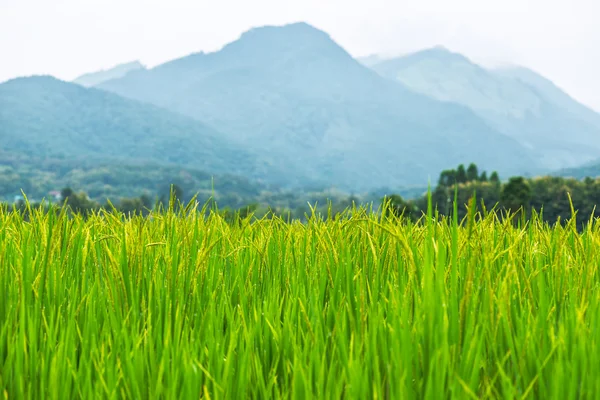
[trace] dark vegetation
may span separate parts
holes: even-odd
[[[334,217],[359,205],[371,205],[375,210],[385,202],[389,203],[388,212],[416,221],[427,211],[427,188],[406,189],[399,195],[384,189],[363,194],[350,194],[334,189],[318,189],[302,191],[293,191],[267,187],[236,176],[219,176],[215,178],[205,173],[178,168],[138,166],[123,168],[107,165],[101,168],[70,170],[60,179],[45,182],[77,182],[76,191],[69,186],[63,187],[54,202],[58,206],[67,204],[70,211],[86,216],[94,211],[115,209],[127,214],[147,215],[153,210],[169,207],[170,199],[174,207],[188,204],[192,199],[198,208],[216,209],[232,219],[237,215],[244,217],[252,214],[258,217],[278,215],[287,219],[303,219],[314,210],[324,216]],[[432,206],[441,215],[453,215],[453,199],[457,199],[458,219],[467,217],[469,202],[482,214],[494,210],[527,218],[535,211],[548,223],[569,220],[576,209],[576,220],[580,224],[600,215],[597,205],[600,201],[600,179],[586,178],[582,180],[551,176],[534,178],[512,177],[502,182],[497,172],[480,171],[474,163],[466,168],[462,165],[441,172],[437,184],[431,188]],[[25,193],[34,193],[37,197],[31,201],[35,207],[47,191],[38,172],[29,176],[23,188]],[[11,167],[3,166],[0,175],[0,190],[17,190],[19,176]],[[23,210],[27,208],[25,198],[15,201],[8,201],[6,206]],[[177,178],[169,180],[169,175]]]
[[[495,171],[488,175],[486,171],[480,172],[474,163],[465,168],[463,164],[454,169],[446,170],[441,172],[437,186],[432,189],[432,205],[442,215],[452,215],[455,195],[458,207],[458,219],[467,217],[469,201],[474,201],[477,211],[485,213],[493,209],[504,213],[508,212],[527,218],[534,212],[541,213],[541,219],[551,224],[570,219],[575,211],[577,223],[581,225],[593,217],[600,217],[600,210],[596,207],[600,202],[600,179],[588,177],[582,180],[570,178],[548,176],[535,178],[511,177],[503,183]],[[427,196],[411,200],[405,200],[400,196],[394,195],[389,199],[398,215],[403,214],[413,219],[419,218],[427,208]]]

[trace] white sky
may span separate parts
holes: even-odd
[[[375,53],[398,54],[436,45],[443,45],[485,64],[509,63],[527,66],[541,73],[584,103],[600,111],[600,0],[292,0],[4,0],[0,0],[0,82],[13,77],[34,74],[50,74],[68,81],[83,73],[110,67],[123,62],[138,60],[150,66],[197,51],[213,51],[234,40],[244,31],[254,26],[304,21],[328,32],[334,39],[355,57]]]

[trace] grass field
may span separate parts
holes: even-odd
[[[17,399],[168,398],[322,398],[381,399],[504,398],[575,399],[600,397],[600,225],[593,223],[580,233],[572,225],[549,227],[534,219],[521,229],[493,214],[460,222],[425,218],[415,225],[362,211],[338,220],[311,219],[308,223],[286,223],[278,219],[228,224],[217,215],[163,213],[129,220],[108,213],[85,219],[34,212],[30,218],[0,210],[0,398]]]

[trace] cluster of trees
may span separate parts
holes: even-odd
[[[473,162],[465,169],[463,164],[459,165],[456,169],[445,170],[441,172],[438,182],[438,186],[447,187],[457,184],[463,184],[473,182],[483,182],[500,183],[500,179],[498,174],[496,171],[492,172],[488,180],[487,171],[482,171],[480,175],[478,168]]]
[[[233,207],[240,207],[246,202],[259,196],[261,191],[270,190],[270,187],[239,176],[220,174],[214,175],[198,169],[185,168],[178,166],[149,163],[124,164],[118,160],[112,162],[90,159],[62,159],[55,157],[40,159],[27,159],[14,154],[8,154],[0,150],[0,197],[10,201],[22,191],[31,199],[40,199],[47,198],[49,192],[68,187],[85,192],[91,200],[101,203],[108,199],[117,199],[123,197],[134,198],[143,193],[147,193],[154,197],[168,191],[170,184],[176,184],[188,193],[198,193],[200,197],[207,198],[211,197],[219,198],[219,203]]]
[[[116,162],[102,162],[92,159],[62,159],[54,157],[33,160],[0,151],[0,201],[11,203],[23,191],[33,203],[49,198],[49,193],[68,187],[76,189],[78,197],[83,192],[90,202],[95,203],[95,208],[102,208],[108,198],[118,208],[128,211],[144,209],[143,204],[148,205],[148,197],[153,208],[158,200],[168,198],[170,184],[174,184],[181,189],[180,199],[187,203],[193,196],[197,196],[197,201],[203,205],[209,201],[215,201],[220,209],[229,211],[242,210],[255,203],[257,215],[272,213],[300,218],[312,212],[308,204],[316,204],[325,212],[329,202],[337,212],[352,204],[377,202],[389,189],[353,195],[330,187],[318,186],[304,186],[300,189],[289,189],[235,175],[212,175],[201,170],[169,165],[161,165],[153,163],[123,164]],[[411,198],[421,195],[423,188],[408,188],[398,192],[405,197]],[[85,207],[93,208],[89,203]]]
[[[151,210],[168,207],[171,195],[177,204],[187,204],[194,195],[200,207],[210,204],[209,209],[218,209],[226,219],[233,221],[238,216],[244,217],[252,214],[260,217],[277,215],[286,219],[304,219],[315,210],[323,216],[334,216],[348,209],[362,204],[373,205],[375,209],[384,201],[389,202],[389,211],[416,220],[426,213],[428,202],[427,192],[422,190],[410,200],[400,194],[385,195],[377,192],[360,195],[352,195],[334,190],[320,190],[299,192],[278,190],[271,191],[266,188],[250,188],[247,182],[233,179],[227,184],[221,185],[221,191],[193,190],[193,178],[190,182],[184,180],[184,185],[165,185],[153,195],[146,191],[140,196],[124,197],[117,201],[100,202],[83,191],[77,192],[67,187],[61,191],[61,205],[67,205],[70,211],[86,216],[95,211],[116,209],[126,214],[147,215]],[[559,177],[541,177],[535,178],[513,177],[502,183],[496,172],[480,171],[474,163],[465,168],[463,164],[441,172],[436,187],[431,190],[431,198],[434,209],[441,215],[451,215],[455,197],[458,205],[458,217],[462,219],[467,215],[467,204],[475,197],[478,211],[500,210],[527,216],[534,210],[541,212],[544,220],[551,223],[572,218],[572,205],[577,212],[577,222],[582,223],[593,217],[600,217],[600,207],[595,207],[600,201],[600,179],[586,178],[582,180]],[[25,209],[26,203],[22,202],[9,207]]]
[[[492,209],[517,215],[530,216],[532,210],[542,213],[542,218],[549,223],[554,223],[560,220],[564,221],[572,217],[572,206],[576,211],[577,222],[581,224],[593,217],[600,217],[600,207],[596,207],[600,202],[600,179],[588,178],[583,180],[559,177],[547,177],[526,178],[518,176],[509,178],[506,182],[502,182],[495,171],[488,177],[485,171],[479,173],[477,166],[472,163],[466,170],[462,164],[455,169],[443,171],[440,175],[437,186],[431,192],[432,205],[440,215],[452,215],[455,196],[458,206],[458,218],[464,218],[468,211],[467,206],[472,198],[476,199],[477,210],[481,212]],[[418,218],[426,212],[428,202],[427,193],[417,199],[407,200],[397,195],[388,196],[386,200],[390,202],[391,209],[394,213],[414,219]]]

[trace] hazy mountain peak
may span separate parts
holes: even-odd
[[[31,76],[19,77],[7,81],[1,84],[0,85],[4,91],[14,90],[15,92],[24,92],[31,90],[38,92],[45,91],[50,92],[66,83],[51,75],[33,75]],[[79,86],[72,84],[68,84],[75,88],[79,88]]]
[[[459,53],[450,50],[442,45],[436,46],[431,48],[419,51],[413,53],[405,56],[404,58],[408,60],[416,60],[435,59],[446,62],[452,61],[453,62],[462,62],[470,64],[473,64],[467,57]]]
[[[547,168],[556,168],[566,165],[575,165],[583,160],[590,159],[600,152],[600,116],[576,102],[549,80],[526,68],[514,66],[488,70],[472,62],[464,56],[440,47],[436,47],[402,57],[382,62],[372,67],[381,75],[400,82],[414,91],[439,100],[457,103],[470,108],[497,130],[520,141],[523,146],[536,150]]]
[[[530,88],[549,102],[574,116],[583,120],[595,126],[600,130],[600,114],[575,100],[553,82],[540,74],[528,68],[520,66],[504,66],[506,67],[497,68],[491,71],[500,76],[518,81]]]
[[[527,151],[516,142],[494,130],[467,108],[430,99],[383,78],[354,59],[326,33],[305,22],[281,26],[269,26],[252,29],[219,51],[204,55],[194,54],[141,73],[137,73],[103,84],[100,88],[193,117],[215,127],[234,142],[258,155],[266,170],[265,179],[284,184],[314,180],[357,190],[374,186],[405,184],[418,182],[448,166],[463,162],[464,153],[477,154],[471,161],[509,173],[535,167]]]
[[[252,28],[241,35],[241,39],[254,36],[264,35],[269,36],[274,34],[287,36],[288,38],[293,37],[304,38],[311,37],[318,38],[318,37],[325,38],[329,38],[329,35],[325,32],[305,22],[298,22],[284,25],[269,25]]]
[[[317,48],[325,50],[327,49],[340,48],[330,37],[328,34],[304,22],[290,24],[281,26],[266,26],[253,28],[242,34],[240,38],[224,47],[223,51],[227,52],[235,49],[236,51],[245,50],[254,51],[258,55],[270,53],[293,52],[303,51],[309,48],[313,49]]]
[[[75,79],[73,82],[86,87],[95,86],[109,80],[120,78],[133,71],[140,70],[144,70],[145,66],[139,61],[133,61],[126,63],[120,64],[111,68],[85,74]]]
[[[10,79],[3,83],[4,84],[17,84],[23,82],[44,82],[44,81],[48,82],[59,81],[58,79],[50,75],[32,75],[30,76],[26,76]]]
[[[449,55],[459,55],[459,53],[455,53],[443,45],[435,45],[435,46],[414,52],[411,54],[416,54],[423,53],[428,54]]]

